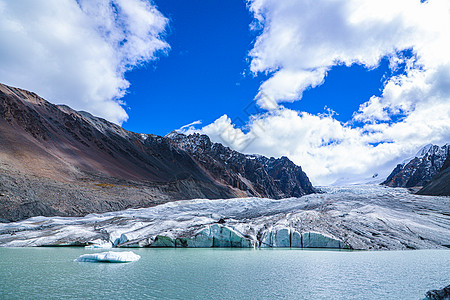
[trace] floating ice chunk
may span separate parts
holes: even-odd
[[[120,263],[131,262],[136,261],[140,259],[140,256],[136,254],[131,251],[121,252],[117,252],[109,251],[107,252],[87,254],[82,255],[74,261],[79,262],[99,262],[116,263]]]

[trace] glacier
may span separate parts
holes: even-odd
[[[450,197],[436,197],[415,195],[403,188],[393,188],[376,185],[355,185],[339,187],[321,187],[323,193],[307,195],[299,198],[289,198],[276,200],[264,198],[240,198],[216,200],[200,199],[176,201],[152,207],[99,214],[92,214],[82,217],[36,217],[13,223],[0,223],[0,246],[7,247],[52,246],[86,246],[92,248],[172,247],[177,248],[182,247],[195,248],[203,247],[272,248],[319,248],[376,250],[415,249],[441,249],[450,247]]]
[[[77,262],[97,262],[118,263],[133,262],[139,260],[140,256],[131,251],[119,252],[110,251],[106,252],[85,254],[82,255],[75,260]]]

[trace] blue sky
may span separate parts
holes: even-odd
[[[127,104],[128,121],[123,124],[124,128],[131,131],[164,135],[187,124],[200,119],[203,124],[208,124],[225,114],[236,120],[248,121],[248,115],[245,110],[253,102],[260,86],[268,76],[261,74],[255,75],[250,72],[248,55],[259,32],[250,30],[250,24],[253,19],[244,2],[239,0],[222,1],[218,0],[201,1],[159,0],[154,2],[160,10],[170,21],[165,40],[170,44],[171,48],[167,55],[124,74],[131,84],[131,88],[123,99]],[[335,66],[328,72],[326,80],[323,85],[305,92],[301,101],[285,104],[286,107],[312,113],[323,113],[325,106],[337,112],[336,119],[345,122],[349,121],[361,103],[365,102],[373,95],[380,95],[385,75],[389,73],[388,61],[384,60],[377,69],[369,69],[361,65],[345,66]]]
[[[335,0],[226,0],[20,0],[14,1],[0,0],[0,82],[33,91],[54,104],[66,104],[77,110],[84,110],[136,132],[163,135],[199,119],[203,123],[181,130],[187,134],[198,132],[239,151],[277,157],[286,156],[304,169],[314,184],[327,184],[371,178],[375,172],[385,177],[398,162],[416,153],[419,148],[430,143],[442,145],[450,141],[450,2],[446,0]]]
[[[211,123],[225,113],[231,116],[239,115],[249,102],[253,100],[265,75],[254,77],[249,71],[247,55],[257,34],[248,29],[252,19],[243,1],[235,0],[228,1],[212,0],[205,1],[161,0],[155,2],[158,8],[170,21],[166,41],[172,46],[167,56],[160,57],[158,61],[151,62],[142,67],[126,73],[126,78],[132,83],[128,93],[123,99],[129,108],[127,112],[131,118],[122,125],[128,130],[163,135],[193,121],[200,120],[206,124]]]

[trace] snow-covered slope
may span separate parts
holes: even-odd
[[[340,178],[333,183],[332,186],[356,185],[358,185],[379,184],[383,182],[385,177],[384,177],[378,173],[376,173],[369,177],[358,178],[352,177],[346,177]]]
[[[276,200],[263,198],[241,198],[225,200],[209,200],[201,199],[172,202],[145,209],[133,209],[102,214],[92,214],[82,218],[44,217],[36,217],[16,223],[0,224],[0,246],[32,246],[109,244],[115,247],[302,247],[346,248],[361,249],[409,249],[442,248],[450,246],[450,198],[412,195],[405,189],[397,189],[376,185],[365,186],[331,187],[322,187],[325,193],[308,195],[300,198],[292,198]]]

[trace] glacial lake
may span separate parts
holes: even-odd
[[[46,299],[55,298],[78,299],[227,299],[423,299],[426,290],[440,288],[450,284],[450,250],[381,251],[377,252],[281,249],[114,249],[114,251],[132,251],[142,256],[138,262],[117,264],[99,263],[81,263],[72,261],[82,254],[103,251],[80,248],[0,248],[0,299]]]

